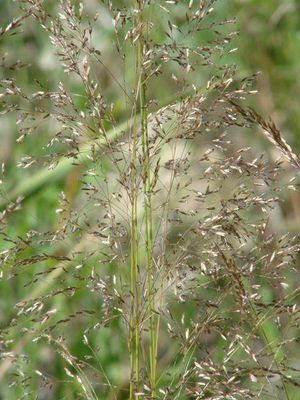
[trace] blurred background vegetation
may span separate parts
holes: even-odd
[[[252,106],[266,117],[271,117],[276,123],[297,154],[300,153],[300,2],[296,0],[220,0],[216,5],[216,12],[220,18],[237,18],[236,28],[240,32],[233,44],[240,49],[232,55],[232,62],[236,64],[241,78],[260,72],[257,79],[258,94],[249,100]],[[37,90],[37,81],[51,90],[56,88],[59,81],[65,78],[58,64],[48,39],[42,30],[35,24],[27,21],[22,29],[22,33],[9,38],[3,38],[0,44],[1,55],[7,53],[11,61],[18,59],[31,67],[12,71],[3,64],[0,71],[1,79],[14,76],[27,92],[31,93]],[[23,236],[29,229],[46,232],[57,228],[57,215],[55,211],[58,206],[58,199],[61,191],[66,192],[71,208],[80,188],[79,180],[80,169],[70,169],[68,174],[41,187],[37,184],[24,204],[22,212],[13,214],[9,221],[8,235]],[[16,167],[24,155],[33,155],[37,158],[42,158],[47,153],[41,149],[52,136],[51,126],[43,125],[38,134],[20,144],[15,143],[18,136],[16,123],[18,116],[13,114],[3,116],[0,123],[0,164],[5,163],[5,186],[2,185],[1,201],[5,200],[10,192],[22,183],[29,182],[34,173],[39,171],[42,164],[25,170]],[[101,364],[113,382],[121,383],[124,372],[120,367],[120,355],[126,344],[111,336],[110,332],[102,331],[101,338],[97,337],[95,341],[103,350]],[[13,306],[29,293],[23,278],[0,282],[0,326],[4,327],[13,318]],[[112,64],[114,73],[118,74],[110,44],[112,32],[109,17],[99,0],[83,0],[85,7],[92,14],[98,11],[101,16],[104,28],[98,38],[98,46],[108,61]],[[291,193],[286,199],[284,211],[285,217],[284,222],[290,231],[299,232],[300,222],[300,193]],[[62,366],[57,359],[53,360],[45,345],[45,354],[36,354],[32,343],[20,343],[20,347],[27,346],[27,352],[36,362],[53,363],[49,372],[58,380],[62,377]],[[0,0],[0,25],[5,26],[19,14],[18,5],[11,0]],[[88,308],[93,299],[85,298],[86,292],[82,289],[80,298],[78,293],[66,301],[58,306],[67,313],[72,313],[81,304]],[[73,353],[79,356],[84,352],[82,341],[82,319],[75,319],[74,330],[68,332],[71,338]],[[115,99],[118,89],[107,73],[98,76],[102,86],[111,97]],[[73,399],[71,385],[59,384],[55,399]],[[10,377],[2,377],[0,398],[4,400],[11,399],[8,389]],[[69,81],[72,91],[80,94],[83,90],[76,81]],[[115,104],[120,116],[120,121],[125,117],[121,99]],[[56,8],[56,1],[45,1],[46,7]],[[0,252],[6,248],[6,242],[0,244]],[[261,136],[261,147],[264,148],[266,140]],[[20,385],[18,398],[22,398],[22,389]],[[33,389],[37,382],[30,382]],[[164,91],[163,86],[156,89]]]

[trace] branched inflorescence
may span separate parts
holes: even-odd
[[[0,34],[8,44],[13,34],[24,35],[32,24],[51,46],[56,75],[51,82],[42,74],[29,87],[23,87],[19,71],[30,70],[29,60],[15,61],[4,57],[1,62],[4,77],[1,81],[2,115],[17,115],[18,144],[37,143],[31,153],[23,151],[16,164],[30,180],[3,192],[1,203],[1,288],[16,286],[16,295],[2,318],[0,378],[4,383],[0,397],[14,399],[21,398],[152,399],[243,399],[292,398],[293,391],[300,389],[297,357],[299,322],[297,263],[299,236],[288,233],[284,226],[282,201],[288,191],[298,189],[292,168],[300,168],[300,161],[287,144],[276,126],[245,105],[245,99],[254,94],[254,78],[239,79],[235,67],[224,62],[235,49],[232,44],[236,34],[229,29],[234,19],[220,20],[216,17],[217,1],[103,1],[96,5],[62,0],[51,5],[38,0],[19,0],[20,12],[14,20],[0,30]],[[55,223],[51,226],[38,225],[19,234],[9,229],[16,215],[27,212],[32,197],[50,185],[59,185],[60,195],[56,197]],[[261,141],[255,127],[261,128],[275,146],[271,155],[259,148]],[[95,7],[100,15],[92,16]],[[258,145],[251,139],[255,133]]]

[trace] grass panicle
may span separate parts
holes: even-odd
[[[248,105],[247,100],[255,94],[255,77],[242,77],[236,66],[229,63],[238,41],[234,18],[220,19],[218,8],[221,2],[210,0],[184,2],[155,0],[109,1],[94,2],[18,0],[15,19],[0,29],[0,36],[7,45],[17,38],[39,46],[42,39],[51,53],[53,73],[35,75],[43,65],[23,54],[25,60],[14,60],[12,53],[2,57],[1,118],[16,118],[18,153],[17,167],[9,165],[1,171],[0,234],[1,291],[9,300],[1,305],[0,397],[10,399],[113,399],[186,400],[295,399],[299,390],[299,235],[289,231],[284,218],[288,193],[299,190],[297,177],[300,161],[276,126]],[[5,175],[11,171],[21,178],[18,184],[7,185]],[[24,218],[31,219],[26,227],[13,228]],[[29,87],[22,81],[27,72],[31,78]]]

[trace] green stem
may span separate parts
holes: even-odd
[[[131,298],[130,321],[130,400],[136,399],[135,392],[139,385],[139,350],[140,344],[139,331],[140,327],[139,318],[140,313],[139,306],[139,285],[138,262],[138,222],[137,207],[138,203],[137,160],[138,131],[137,116],[136,109],[135,111],[133,128],[131,140],[132,147],[131,152],[130,170],[131,176],[131,221],[130,262],[130,280]]]
[[[152,399],[156,399],[156,383],[157,353],[158,331],[158,322],[155,310],[155,289],[153,263],[153,224],[152,209],[150,155],[150,151],[147,119],[148,115],[146,101],[146,75],[143,71],[143,45],[144,35],[141,34],[137,44],[137,51],[138,67],[140,71],[140,83],[139,94],[141,125],[142,149],[143,162],[142,171],[144,206],[145,236],[147,289],[147,304],[146,308],[148,313],[149,351],[149,379]],[[143,30],[142,9],[141,3],[139,3],[140,11],[140,17],[139,21],[141,25],[141,30]]]
[[[138,250],[138,178],[137,174],[138,152],[138,130],[139,128],[138,101],[140,89],[140,58],[139,49],[137,46],[136,55],[136,68],[135,73],[136,81],[135,88],[136,96],[133,109],[133,127],[131,135],[130,168],[131,194],[131,225],[130,256],[130,284],[131,296],[130,319],[130,335],[129,339],[130,365],[130,400],[138,399],[140,397],[135,393],[139,392],[140,382],[140,305],[140,297],[139,280],[138,261],[139,257]],[[135,19],[134,23],[138,25],[138,20]]]

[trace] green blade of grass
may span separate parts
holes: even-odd
[[[113,141],[122,134],[125,130],[129,128],[131,124],[131,119],[129,119],[107,132],[106,138],[102,137],[96,141],[92,141],[81,146],[80,151],[81,156],[79,160],[72,158],[62,157],[54,169],[44,168],[28,178],[21,182],[5,196],[0,200],[0,210],[5,208],[10,203],[15,201],[18,197],[26,198],[43,188],[46,184],[48,185],[52,183],[61,181],[74,166],[76,162],[82,164],[89,159],[87,158],[91,153],[93,148],[100,149],[108,143]]]
[[[111,143],[123,133],[131,127],[133,122],[131,118],[130,118],[107,132],[106,138],[103,137],[85,144],[81,146],[80,151],[81,156],[80,160],[66,157],[62,157],[54,169],[44,168],[34,174],[28,178],[19,183],[16,187],[0,198],[0,210],[4,209],[18,198],[27,198],[47,185],[61,181],[74,166],[76,161],[76,165],[81,164],[88,160],[88,157],[91,153],[93,148],[98,148],[98,150],[107,144]],[[173,103],[185,98],[195,92],[191,89],[190,89],[180,95],[176,93],[174,96],[166,98],[154,111],[158,111],[162,107],[173,104]]]

